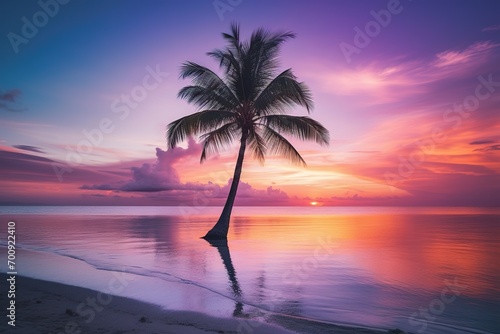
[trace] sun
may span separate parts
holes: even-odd
[[[313,201],[309,203],[311,204],[309,205],[315,206],[319,203],[315,201]]]

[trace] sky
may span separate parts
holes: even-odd
[[[219,66],[205,53],[225,45],[220,33],[229,31],[231,22],[239,22],[244,40],[260,26],[271,31],[291,31],[298,35],[283,46],[280,59],[282,69],[292,68],[296,76],[312,90],[315,108],[310,114],[330,131],[329,147],[290,139],[307,163],[307,167],[296,166],[279,157],[268,157],[263,165],[247,156],[235,205],[474,206],[499,206],[500,194],[500,1],[411,1],[407,0],[371,1],[352,0],[324,1],[203,0],[184,1],[79,1],[60,0],[20,1],[3,0],[0,18],[0,205],[170,205],[191,206],[222,205],[228,192],[236,158],[236,147],[223,151],[200,164],[201,145],[198,138],[191,138],[175,149],[167,149],[165,132],[167,124],[198,109],[177,97],[178,90],[191,83],[178,77],[182,62],[193,61],[216,70]],[[289,111],[294,115],[306,115],[308,111],[298,108]]]

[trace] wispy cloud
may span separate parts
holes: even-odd
[[[461,50],[446,50],[438,53],[429,59],[418,59],[407,61],[399,59],[382,62],[377,62],[361,65],[354,69],[350,68],[338,68],[334,70],[320,70],[310,75],[312,80],[317,80],[325,91],[342,96],[363,96],[363,104],[382,104],[402,101],[408,97],[421,95],[434,91],[434,85],[441,81],[467,77],[471,75],[477,76],[478,68],[492,61],[494,51],[500,45],[489,41],[478,41]]]
[[[468,63],[481,61],[481,57],[487,56],[492,49],[497,47],[499,45],[488,41],[481,41],[473,44],[463,50],[448,50],[437,54],[436,57],[437,58],[433,65],[438,68],[449,66],[462,65]]]
[[[491,144],[496,142],[493,140],[476,140],[471,142],[468,144],[472,145],[476,145]]]
[[[396,153],[376,155],[371,156],[369,165],[352,162],[336,165],[337,170],[362,179],[370,180],[375,183],[389,185],[395,188],[394,196],[398,198],[404,198],[406,204],[415,205],[494,205],[500,195],[500,175],[494,170],[478,164],[471,163],[469,157],[462,157],[455,163],[441,162],[445,160],[457,160],[449,156],[443,157],[435,155],[428,155],[422,163],[415,166],[403,159],[409,154],[402,154]],[[395,179],[386,180],[387,171],[393,172]],[[496,145],[492,150],[500,150],[500,145]],[[398,174],[399,169],[403,172],[402,176]]]
[[[28,151],[38,153],[45,153],[44,150],[43,150],[39,147],[27,145],[14,145],[11,147],[14,147],[21,150],[26,151]]]
[[[103,180],[115,181],[124,178],[120,174],[120,169],[112,166],[105,171],[96,168],[76,167],[71,167],[71,173],[64,175],[64,182],[59,182],[54,167],[63,168],[69,167],[60,162],[33,154],[29,150],[24,153],[10,147],[0,147],[0,182],[1,186],[5,191],[1,192],[0,197],[0,203],[9,203],[13,202],[27,204],[31,203],[60,204],[87,204],[77,201],[82,191],[78,189],[79,185],[90,180],[98,181]]]
[[[15,104],[19,101],[18,100],[21,95],[21,91],[18,89],[11,89],[9,90],[4,92],[0,91],[0,110],[5,110],[13,112],[20,111],[24,110],[23,109],[18,107],[17,108]]]
[[[376,64],[371,64],[365,67],[354,69],[347,69],[329,73],[328,71],[317,75],[316,79],[320,80],[324,89],[337,95],[353,96],[358,95],[362,95],[367,99],[387,102],[392,101],[406,94],[408,89],[414,90],[414,78],[407,76],[401,66],[387,67],[380,67]]]
[[[491,25],[482,29],[483,32],[492,31],[500,30],[500,24],[493,24],[495,25]]]
[[[498,144],[494,145],[490,145],[482,148],[476,149],[474,151],[486,152],[495,151],[500,151],[500,145]]]
[[[11,89],[11,90],[1,93],[0,94],[0,101],[13,102],[15,102],[17,98],[21,95],[21,91],[18,89]]]

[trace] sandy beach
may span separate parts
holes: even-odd
[[[382,332],[363,329],[350,328],[339,326],[316,324],[317,328],[311,330],[311,324],[275,318],[272,320],[290,328],[286,329],[271,324],[242,318],[217,318],[194,312],[164,310],[158,306],[123,297],[107,295],[102,295],[95,291],[88,289],[18,276],[16,276],[16,311],[15,328],[8,325],[6,319],[2,323],[1,328],[7,328],[7,333],[21,333],[25,334],[46,333],[60,334],[67,333],[75,334],[80,333],[183,333],[190,334],[213,333],[271,333],[275,334],[298,333],[330,333],[351,334],[356,333],[373,334]],[[1,279],[4,283],[8,276],[1,274]],[[303,328],[307,325],[308,329]]]

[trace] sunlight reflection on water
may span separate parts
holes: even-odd
[[[75,257],[96,267],[111,270],[123,270],[148,276],[185,281],[212,290],[241,302],[238,312],[245,312],[245,305],[252,305],[279,313],[321,320],[386,328],[399,327],[416,333],[419,328],[408,321],[412,314],[439,297],[447,282],[456,280],[466,287],[444,311],[435,317],[434,322],[460,327],[469,327],[498,333],[500,327],[497,318],[500,301],[500,274],[496,262],[500,254],[500,214],[494,210],[470,209],[424,209],[352,208],[346,209],[317,207],[304,209],[272,208],[235,210],[227,246],[213,247],[199,238],[213,224],[217,209],[202,215],[177,216],[174,209],[157,208],[149,210],[141,206],[130,216],[131,208],[90,209],[77,214],[76,209],[51,210],[40,215],[15,214],[19,247]]]

